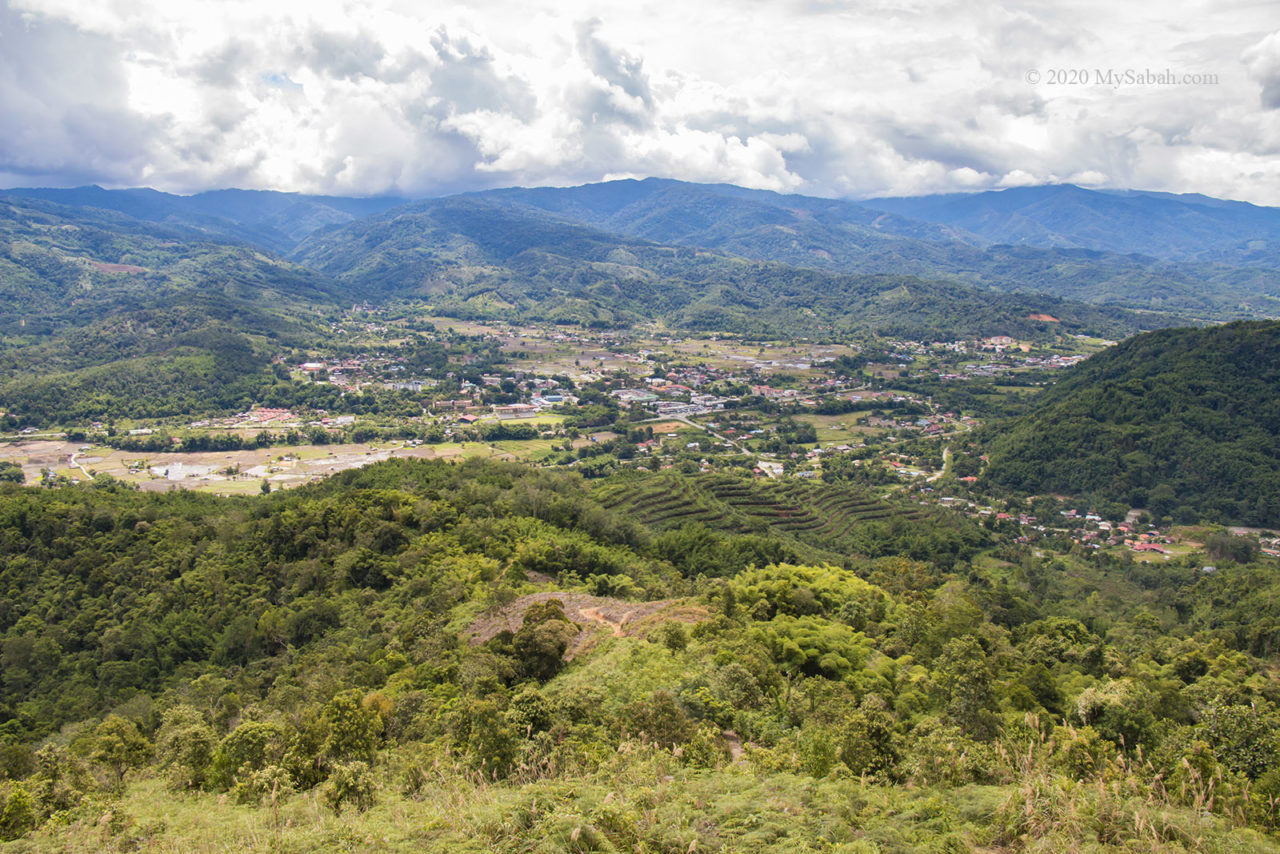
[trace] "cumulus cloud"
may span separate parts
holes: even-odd
[[[1245,51],[1243,58],[1251,75],[1261,86],[1261,103],[1268,109],[1280,109],[1280,31],[1272,33]]]
[[[711,0],[666,16],[655,6],[604,0],[490,0],[429,11],[407,0],[224,0],[215,4],[183,0],[0,0],[0,183],[147,185],[178,192],[230,186],[336,193],[430,195],[502,185],[572,184],[618,176],[653,175],[845,197],[971,190],[1059,181],[1209,193],[1280,205],[1280,37],[1260,6],[1175,0],[1158,13],[1102,0],[845,4],[801,1],[742,4]],[[1174,75],[1176,82],[1126,82],[1147,71]]]
[[[0,7],[0,115],[4,116],[0,140],[0,177],[10,183],[102,181],[129,182],[145,167],[145,139],[164,132],[163,122],[152,122],[126,109],[127,77],[117,49],[110,39],[86,35],[65,22],[25,16],[6,7]]]

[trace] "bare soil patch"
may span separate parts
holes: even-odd
[[[126,273],[133,274],[147,272],[146,268],[133,265],[101,262],[92,260],[88,263],[100,272],[113,273]]]
[[[657,626],[671,620],[687,623],[697,623],[710,616],[705,608],[683,600],[662,600],[639,602],[576,593],[554,592],[541,592],[521,597],[495,612],[482,615],[474,621],[469,630],[471,644],[478,645],[491,639],[503,631],[515,632],[521,627],[525,613],[532,605],[552,599],[559,600],[568,619],[581,628],[580,633],[570,644],[565,657],[569,660],[593,648],[603,635],[619,637],[644,637]]]

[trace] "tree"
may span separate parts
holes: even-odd
[[[1260,549],[1258,541],[1249,537],[1234,536],[1226,532],[1220,532],[1212,535],[1206,540],[1205,547],[1210,558],[1219,561],[1230,561],[1246,565],[1258,556]]]
[[[899,759],[899,753],[894,732],[894,721],[885,701],[875,694],[869,694],[863,700],[859,709],[846,722],[840,757],[853,774],[861,776],[866,775],[883,781],[891,774]]]
[[[522,671],[526,676],[542,681],[547,681],[557,673],[563,665],[563,657],[569,643],[580,631],[564,614],[560,600],[550,599],[544,602],[532,605],[525,613],[522,626],[512,638],[512,648],[520,662]]]
[[[509,720],[493,701],[486,699],[472,699],[460,703],[449,716],[446,726],[453,744],[466,758],[469,765],[493,780],[502,779],[510,773],[518,754],[517,734]]]
[[[676,621],[666,621],[660,629],[660,635],[663,645],[674,655],[684,651],[688,644],[688,635],[683,624]]]
[[[694,733],[693,723],[670,691],[658,690],[648,699],[637,700],[627,707],[623,716],[629,735],[642,737],[646,742],[654,742],[663,747],[674,747],[687,741]]]
[[[360,761],[339,762],[334,765],[324,791],[324,799],[336,815],[340,815],[343,807],[347,805],[354,806],[358,812],[364,812],[372,806],[375,799],[373,778],[368,764]]]
[[[129,769],[139,766],[149,758],[152,752],[152,744],[139,730],[133,721],[111,714],[93,731],[91,760],[105,766],[112,773],[115,791],[122,791],[124,778]]]
[[[328,726],[328,734],[324,747],[325,756],[333,760],[355,759],[372,764],[379,743],[383,728],[381,719],[376,711],[365,706],[362,702],[362,693],[356,688],[338,694],[323,708],[322,717]]]
[[[991,668],[984,649],[972,634],[948,641],[936,662],[935,683],[942,692],[947,717],[967,733],[977,736],[987,736],[993,732],[995,724],[993,712],[995,705]]]
[[[0,789],[0,841],[9,841],[17,839],[36,828],[38,816],[35,801],[22,784],[16,784],[10,787]]]
[[[213,762],[213,755],[216,738],[214,731],[196,709],[187,705],[178,705],[166,711],[158,737],[158,755],[161,762],[169,771],[172,784],[178,789],[195,789],[204,785]]]

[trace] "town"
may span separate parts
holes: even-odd
[[[1064,335],[1051,342],[1018,341],[1006,335],[968,341],[751,341],[726,335],[680,336],[654,328],[624,331],[460,321],[357,305],[331,325],[337,347],[279,353],[273,360],[278,376],[287,377],[306,403],[286,406],[268,399],[236,414],[138,423],[97,421],[56,431],[23,430],[0,443],[0,461],[20,468],[27,483],[72,482],[106,474],[151,490],[179,487],[229,494],[284,488],[395,456],[462,458],[481,455],[574,469],[589,479],[630,468],[687,473],[730,472],[748,478],[852,482],[1013,529],[1021,543],[1049,539],[1088,549],[1119,547],[1148,560],[1178,553],[1157,520],[1100,516],[1104,508],[1041,507],[1040,514],[975,493],[984,460],[970,455],[968,437],[990,412],[1050,384],[1054,373],[1113,343]]]

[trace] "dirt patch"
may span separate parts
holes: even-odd
[[[744,752],[743,744],[740,736],[734,730],[724,730],[722,735],[731,757],[731,762],[736,763],[741,762]]]
[[[429,446],[392,446],[363,444],[274,447],[222,452],[126,451],[94,446],[90,456],[78,456],[83,444],[64,441],[31,440],[0,444],[0,459],[22,465],[28,483],[39,482],[41,469],[49,468],[76,479],[86,479],[93,473],[102,473],[135,484],[148,491],[166,491],[171,488],[201,489],[228,494],[255,494],[263,478],[269,480],[274,488],[294,486],[349,469],[358,468],[393,457],[442,458],[467,454],[469,449],[453,444],[436,448]],[[84,470],[72,465],[72,457]],[[471,449],[481,448],[475,443],[469,443]]]
[[[585,594],[558,592],[541,592],[519,598],[497,612],[479,616],[469,629],[470,643],[478,645],[491,639],[503,631],[515,632],[521,627],[525,613],[532,605],[552,599],[560,600],[567,617],[582,629],[570,644],[565,657],[570,660],[594,647],[605,633],[617,637],[643,637],[663,622],[671,620],[696,624],[709,616],[705,608],[690,603],[686,600],[664,600],[637,602]]]
[[[146,268],[133,265],[101,262],[90,260],[89,264],[99,271],[109,273],[123,273],[134,274],[147,272]]]
[[[663,421],[657,422],[645,426],[651,426],[655,435],[676,432],[683,429],[689,429],[689,424],[678,421]]]

